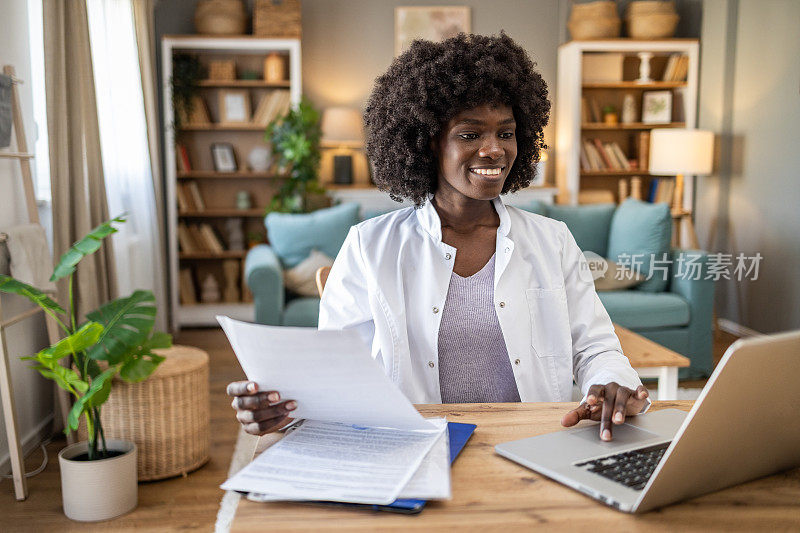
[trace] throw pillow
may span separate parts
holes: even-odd
[[[641,274],[633,271],[610,260],[604,259],[599,259],[608,266],[602,274],[602,269],[593,270],[599,274],[594,281],[596,291],[609,291],[624,290],[635,286],[643,282],[646,278]],[[593,260],[589,260],[590,265]]]
[[[632,266],[635,271],[640,264],[639,272],[650,278],[637,285],[636,289],[651,292],[663,292],[667,286],[669,276],[664,274],[660,267],[654,271],[655,267],[653,259],[660,262],[669,256],[672,221],[668,203],[651,203],[629,198],[618,207],[612,218],[609,239],[607,257],[619,263]]]
[[[312,249],[316,249],[331,257],[336,257],[351,227],[359,222],[359,203],[350,202],[304,214],[269,213],[265,220],[269,242],[273,249],[280,259],[284,268],[292,268],[308,257]]]
[[[565,223],[575,239],[580,249],[585,252],[590,251],[602,256],[606,255],[608,247],[609,231],[613,215],[617,208],[616,204],[597,204],[573,206],[569,205],[549,205],[547,216]]]
[[[319,268],[332,266],[334,261],[324,253],[315,249],[312,250],[307,258],[294,267],[284,271],[284,283],[287,289],[302,296],[319,296],[318,290],[316,284],[316,273]]]

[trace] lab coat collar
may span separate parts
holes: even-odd
[[[441,220],[435,208],[432,204],[433,194],[429,194],[426,202],[417,212],[418,220],[425,231],[438,241],[442,241],[441,224]],[[509,215],[506,207],[501,198],[499,196],[493,199],[493,204],[500,219],[500,224],[498,228],[498,237],[506,237],[509,233],[511,224]]]

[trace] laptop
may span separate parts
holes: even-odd
[[[777,472],[800,466],[800,425],[797,421],[797,391],[800,384],[800,330],[783,333],[738,340],[729,347],[689,413],[673,409],[665,409],[627,418],[625,424],[613,426],[613,440],[605,443],[599,439],[599,423],[496,445],[495,450],[500,455],[624,512],[640,513]]]

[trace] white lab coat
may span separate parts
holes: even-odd
[[[495,307],[522,402],[571,401],[573,377],[585,396],[590,385],[615,382],[633,389],[642,383],[622,352],[611,321],[595,291],[591,277],[578,275],[580,266],[586,261],[565,223],[505,205],[498,197],[493,203],[501,221],[497,231],[494,294]],[[321,300],[319,329],[356,328],[371,347],[372,356],[382,364],[386,373],[413,403],[441,403],[438,361],[438,334],[457,250],[442,241],[441,222],[430,200],[421,209],[405,208],[363,222],[351,228],[331,270]]]

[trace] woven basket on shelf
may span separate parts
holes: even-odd
[[[607,0],[601,0],[593,2],[578,4],[573,3],[567,25],[573,40],[587,40],[620,37],[621,21],[617,12],[617,7],[615,2]]]
[[[629,36],[638,39],[662,39],[674,36],[679,18],[673,1],[639,0],[630,3],[627,8],[625,17]]]
[[[259,36],[266,37],[301,38],[301,0],[255,0],[253,15],[253,34]]]
[[[106,439],[121,439],[133,441],[138,449],[138,481],[156,480],[181,475],[195,470],[207,462],[209,458],[209,373],[208,356],[205,351],[192,347],[176,345],[168,349],[156,351],[167,358],[148,379],[138,383],[129,383],[116,379],[109,400],[102,406],[101,417]],[[81,426],[79,436],[83,441],[86,437],[85,428]]]

